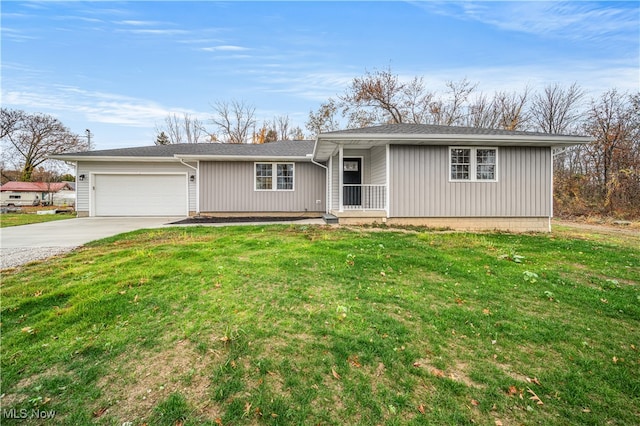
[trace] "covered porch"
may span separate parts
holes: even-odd
[[[339,223],[360,223],[385,222],[388,215],[389,196],[388,189],[388,149],[387,145],[374,146],[368,147],[339,144],[330,157],[328,163],[328,204],[327,212],[338,218]]]

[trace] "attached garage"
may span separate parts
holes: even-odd
[[[92,216],[188,216],[187,173],[178,174],[94,174],[92,178],[93,207]]]

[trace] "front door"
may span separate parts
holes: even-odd
[[[360,206],[362,194],[361,190],[362,178],[362,158],[343,158],[343,206]]]

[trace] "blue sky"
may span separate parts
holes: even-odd
[[[208,125],[213,103],[222,100],[243,100],[254,105],[259,122],[288,114],[294,124],[304,127],[310,110],[316,110],[322,101],[343,92],[353,78],[371,70],[388,68],[407,79],[421,75],[433,91],[444,91],[445,81],[466,78],[479,84],[478,90],[490,94],[498,90],[541,89],[549,83],[580,84],[593,98],[614,87],[621,91],[640,91],[640,2],[620,2],[462,2],[440,1],[376,2],[261,2],[163,1],[107,2],[6,1],[2,1],[1,91],[3,107],[53,114],[77,134],[91,128],[96,149],[153,144],[155,128],[168,113],[192,113]]]

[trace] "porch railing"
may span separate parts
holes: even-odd
[[[344,210],[384,210],[386,207],[386,185],[358,184],[343,184],[343,201],[342,205]]]

